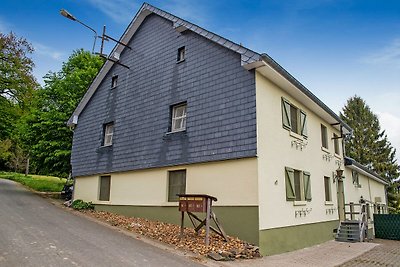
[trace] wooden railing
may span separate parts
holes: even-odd
[[[360,240],[367,238],[368,232],[368,226],[373,223],[373,218],[372,214],[384,214],[388,213],[387,206],[384,204],[378,203],[374,203],[367,200],[361,199],[359,203],[355,203],[351,202],[344,205],[345,220],[358,221],[359,225],[360,233]]]

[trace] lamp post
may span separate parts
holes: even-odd
[[[91,27],[87,25],[79,20],[66,10],[65,9],[61,9],[60,12],[60,14],[66,18],[77,22],[94,32],[94,41],[92,51],[92,55],[94,52],[95,47],[96,43],[96,39],[98,38],[98,35],[96,31]]]

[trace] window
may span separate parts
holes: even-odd
[[[182,47],[178,49],[177,62],[180,62],[184,60],[185,58],[185,46]]]
[[[110,192],[111,176],[107,175],[109,176],[100,176],[100,182],[99,199],[101,201],[109,201],[110,199]]]
[[[331,188],[330,181],[330,177],[325,176],[324,179],[325,196],[325,201],[330,202],[332,201]]]
[[[111,86],[111,88],[113,88],[117,87],[118,83],[118,75],[116,75],[112,77]]]
[[[328,149],[327,131],[327,127],[321,124],[321,135],[322,147],[323,147],[327,149]]]
[[[186,170],[178,170],[176,171],[169,171],[168,174],[168,202],[175,202],[179,200],[179,198],[176,194],[184,194],[186,191]]]
[[[359,173],[357,171],[353,170],[352,172],[352,176],[353,184],[356,186],[361,187],[361,186],[359,182]]]
[[[110,146],[112,145],[113,135],[114,125],[113,123],[109,123],[104,125],[104,131],[103,146]]]
[[[334,148],[335,154],[340,155],[339,144],[339,136],[335,134],[333,134],[334,146]]]
[[[296,170],[286,167],[285,170],[286,199],[289,201],[311,201],[312,197],[311,196],[311,192],[310,173],[304,171]]]
[[[171,128],[171,132],[173,132],[182,131],[186,129],[186,111],[187,107],[186,103],[182,104],[172,106],[172,115]]]
[[[307,117],[306,113],[290,103],[289,101],[283,98],[282,99],[282,118],[283,128],[290,130],[290,131],[303,136],[307,138]]]

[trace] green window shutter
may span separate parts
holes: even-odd
[[[290,103],[286,100],[282,98],[282,119],[283,127],[287,129],[291,129],[290,116]]]
[[[311,193],[311,186],[310,177],[310,173],[306,172],[303,172],[304,189],[305,200],[310,201],[312,200]]]
[[[286,184],[286,198],[288,201],[292,201],[295,200],[296,196],[295,194],[294,175],[294,170],[290,168],[286,167],[285,170],[285,174],[286,180],[285,178]]]
[[[300,119],[301,131],[301,135],[305,137],[307,137],[307,116],[305,112],[301,110],[300,113]]]

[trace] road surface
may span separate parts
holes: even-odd
[[[0,179],[0,266],[64,266],[94,266],[98,267],[105,266],[177,266],[203,266],[184,257],[176,255],[123,234],[115,230],[71,213],[52,204],[12,181]]]

